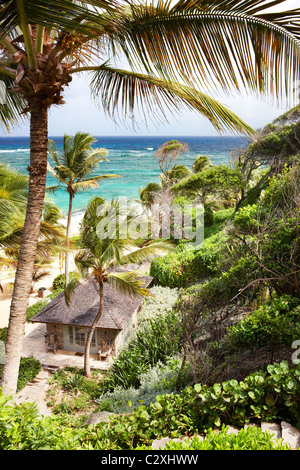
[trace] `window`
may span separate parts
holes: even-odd
[[[65,328],[64,339],[64,347],[66,350],[83,351],[85,347],[86,342],[89,332],[89,328],[69,326]],[[97,353],[97,346],[96,331],[94,331],[91,343],[90,351],[96,353]]]

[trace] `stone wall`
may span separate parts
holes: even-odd
[[[63,330],[64,326],[63,325],[55,324],[47,324],[47,336],[46,341],[49,341],[50,339],[50,335],[52,335],[52,333],[55,337],[55,341],[59,342],[58,343],[58,349],[64,349]]]

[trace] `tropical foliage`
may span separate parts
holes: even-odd
[[[292,86],[299,79],[299,10],[275,12],[268,12],[268,6],[280,5],[281,1],[234,2],[229,4],[222,0],[204,3],[179,1],[174,4],[168,1],[156,4],[108,2],[104,0],[85,0],[81,3],[70,0],[2,1],[0,12],[1,42],[0,77],[8,89],[6,105],[0,105],[1,121],[6,128],[17,122],[26,114],[30,114],[31,136],[30,175],[26,221],[24,229],[11,306],[11,318],[6,351],[7,360],[1,384],[13,390],[16,386],[21,344],[43,207],[47,172],[48,110],[52,105],[62,105],[64,88],[70,84],[74,74],[86,71],[91,72],[91,87],[94,95],[110,115],[134,116],[138,108],[145,115],[153,116],[157,123],[157,115],[165,117],[164,109],[194,109],[207,118],[219,131],[226,130],[253,134],[252,130],[242,120],[204,91],[208,83],[230,89],[242,86],[278,97],[290,98]],[[115,65],[120,53],[129,61],[129,70],[122,70]]]

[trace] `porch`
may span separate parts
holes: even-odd
[[[25,336],[23,342],[22,353],[22,357],[33,357],[39,360],[42,365],[52,366],[61,368],[66,367],[74,367],[83,368],[84,363],[83,353],[79,353],[75,351],[69,351],[58,349],[55,355],[52,351],[47,351],[47,346],[45,341],[46,329],[46,324],[37,323],[29,324],[27,322],[25,329]],[[91,369],[107,370],[111,364],[113,359],[109,358],[105,360],[99,360],[97,355],[90,355],[90,363]]]

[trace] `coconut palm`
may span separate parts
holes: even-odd
[[[139,221],[141,216],[140,212],[121,207],[117,201],[112,200],[109,204],[99,197],[94,197],[90,203],[85,213],[81,227],[81,243],[82,249],[77,253],[75,260],[79,271],[86,276],[92,275],[99,285],[100,304],[98,313],[95,317],[86,340],[84,356],[84,370],[86,377],[90,376],[89,354],[91,341],[97,324],[103,312],[104,284],[108,283],[118,290],[131,296],[140,297],[150,295],[144,284],[142,274],[137,271],[116,272],[116,268],[132,263],[139,263],[167,250],[173,249],[175,245],[163,240],[151,241],[141,248],[137,248],[134,239],[130,238],[128,228],[130,224]],[[73,290],[79,282],[75,279],[66,286],[65,293],[66,302],[69,304]],[[103,237],[99,226],[102,222],[109,227],[108,235]],[[100,206],[104,209],[99,211]]]
[[[58,180],[59,184],[55,186],[47,187],[48,190],[54,192],[60,187],[64,187],[69,195],[69,204],[67,220],[66,237],[65,270],[65,280],[66,286],[69,282],[69,246],[71,223],[73,200],[77,192],[97,188],[100,180],[118,177],[118,175],[93,175],[100,162],[107,161],[105,157],[108,153],[106,149],[93,149],[92,146],[97,140],[89,134],[77,132],[74,138],[65,134],[62,153],[58,150],[54,141],[50,139],[48,148],[50,156],[55,164],[54,169],[48,162],[48,170],[52,176]]]
[[[0,105],[0,122],[7,128],[29,114],[31,143],[27,212],[13,294],[6,347],[6,361],[1,384],[4,389],[15,391],[16,387],[29,293],[43,207],[47,171],[48,111],[53,105],[62,105],[64,88],[70,84],[75,73],[90,72],[92,92],[110,115],[134,116],[141,109],[142,117],[148,113],[156,123],[160,115],[165,119],[167,110],[194,109],[210,120],[217,129],[251,133],[251,129],[233,113],[205,92],[207,85],[220,86],[227,90],[246,87],[257,92],[265,92],[277,98],[285,98],[299,78],[300,8],[276,13],[268,11],[268,6],[280,5],[283,0],[231,0],[179,0],[175,3],[169,0],[147,3],[128,0],[124,2],[116,0],[2,0],[0,7],[0,26],[1,36],[0,79],[7,88],[6,105]],[[120,69],[116,64],[120,57],[128,59],[129,70]]]

